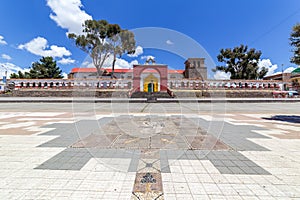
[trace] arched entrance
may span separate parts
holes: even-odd
[[[143,65],[134,65],[133,68],[133,87],[134,91],[150,92],[167,91],[167,87],[168,69],[167,65],[163,65],[157,64],[152,60],[152,64],[149,64],[149,62],[145,62],[147,63]],[[142,77],[141,78],[141,74],[146,70],[153,70],[159,74],[159,78],[150,73],[148,76]]]
[[[155,70],[151,69],[152,70],[144,70],[142,74],[141,73],[140,88],[141,86],[140,91],[147,92],[159,92],[160,90],[159,85],[160,87],[160,76]]]

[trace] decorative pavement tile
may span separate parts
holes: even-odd
[[[159,121],[155,120],[151,120],[151,117],[121,116],[114,119],[108,117],[97,120],[82,120],[72,124],[51,124],[42,127],[45,128],[53,129],[40,135],[58,136],[58,137],[38,146],[41,147],[62,147],[66,149],[54,156],[35,168],[35,169],[54,170],[81,170],[93,158],[102,160],[104,165],[114,169],[126,169],[127,172],[136,172],[136,176],[132,192],[131,199],[164,199],[164,195],[161,177],[162,173],[174,173],[170,168],[169,160],[188,161],[209,161],[212,165],[209,169],[207,164],[204,169],[211,173],[216,169],[219,174],[248,175],[269,175],[270,173],[240,153],[239,151],[269,151],[269,150],[249,140],[249,138],[260,138],[267,139],[268,137],[261,135],[253,131],[265,129],[249,125],[235,125],[225,122],[223,132],[220,136],[216,129],[210,129],[207,121],[200,119],[190,119],[173,116],[162,118],[156,116],[152,116],[153,119],[159,119]],[[190,167],[190,173],[204,173],[194,168]],[[119,163],[113,163],[121,159],[129,159],[129,162]],[[176,190],[188,193],[189,189],[184,187]],[[132,118],[136,125],[128,129],[128,124],[132,123]],[[187,174],[189,162],[184,169]],[[186,181],[185,176],[181,176],[184,182]],[[199,175],[194,177],[199,179]],[[222,122],[213,122],[218,124]],[[200,177],[200,182],[203,182]]]
[[[148,172],[146,173],[137,173],[136,177],[132,194],[132,199],[164,199],[163,196],[163,192],[161,174],[159,173],[152,173]]]
[[[0,152],[1,176],[0,189],[13,187],[14,184],[19,184],[19,192],[4,197],[35,198],[41,198],[49,195],[40,191],[51,186],[57,191],[52,198],[81,198],[89,196],[93,198],[120,198],[129,195],[133,199],[195,198],[224,198],[253,197],[263,199],[268,195],[274,199],[287,197],[296,198],[300,197],[299,184],[299,174],[297,156],[299,145],[295,139],[299,139],[299,125],[297,115],[269,117],[265,115],[236,114],[226,115],[225,121],[209,121],[199,118],[195,115],[191,118],[178,115],[167,115],[163,116],[153,115],[121,115],[117,117],[105,117],[98,120],[80,120],[73,123],[72,116],[68,113],[54,113],[50,115],[39,113],[18,113],[14,115],[0,113],[1,122],[0,127],[1,141]],[[114,170],[119,170],[123,173],[128,173],[132,174],[123,186],[105,179],[115,179],[115,175],[109,173]],[[76,184],[56,180],[73,177],[80,172],[85,172],[89,181]],[[52,183],[42,184],[36,182],[46,175],[42,173],[36,178],[32,178],[38,171],[50,173],[52,169],[52,175],[57,175]],[[27,145],[36,153],[28,155],[16,157],[16,151],[12,146],[13,144],[20,150]],[[93,190],[89,193],[64,194],[58,192],[61,187],[65,187],[66,191],[76,187],[81,187],[83,191]],[[201,188],[211,192],[210,196],[196,193],[197,185],[183,184],[187,182],[187,183],[207,184]],[[24,170],[8,174],[7,169],[12,166],[13,161],[16,168]],[[4,182],[9,175],[19,177],[18,182]],[[29,167],[24,168],[25,161],[35,167],[35,173],[29,173]],[[48,160],[45,151],[41,157],[37,154],[47,149],[53,156]],[[40,190],[31,193],[27,190],[35,185],[40,186]],[[218,186],[219,190],[213,188],[218,184],[230,185],[229,190]],[[165,186],[162,182],[162,178],[167,183],[175,182],[178,189],[171,185]],[[100,185],[106,184],[102,181],[106,180],[112,193],[104,192],[108,188]],[[103,173],[103,176],[95,176],[94,172]],[[223,126],[222,135],[219,131],[218,126]],[[42,133],[33,137],[25,136],[37,133]],[[29,184],[22,184],[30,180],[37,180]],[[53,123],[63,119],[66,123]],[[244,188],[236,186],[240,184],[247,184]],[[6,137],[10,134],[19,136]],[[287,143],[291,146],[287,151]],[[287,189],[284,184],[289,184]],[[95,187],[91,187],[92,181]],[[285,140],[283,145],[281,139]],[[5,164],[9,161],[10,165]]]

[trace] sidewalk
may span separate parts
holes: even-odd
[[[85,103],[89,102],[98,103],[112,103],[110,102],[119,103],[148,103],[146,98],[103,98],[81,97],[73,97],[75,98],[69,97],[0,97],[0,102],[3,103],[66,103],[79,102]],[[182,103],[186,102],[187,103],[212,103],[210,102],[217,103],[225,103],[223,102],[232,103],[255,103],[270,102],[274,103],[279,102],[285,102],[289,103],[300,102],[300,98],[158,98],[156,102],[159,103],[178,103],[178,102]]]

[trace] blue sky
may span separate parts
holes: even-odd
[[[216,58],[221,48],[230,48],[244,44],[262,51],[262,65],[270,68],[270,73],[281,71],[283,64],[285,70],[295,66],[288,61],[292,55],[288,39],[293,25],[300,21],[300,7],[299,0],[253,0],[249,1],[231,0],[224,1],[220,0],[213,0],[205,1],[201,0],[171,1],[154,0],[150,1],[130,0],[126,1],[118,0],[111,1],[89,0],[10,0],[1,2],[0,13],[0,65],[0,77],[3,72],[3,65],[11,72],[30,67],[32,62],[37,62],[42,56],[53,55],[64,73],[69,73],[72,68],[86,66],[87,55],[76,47],[72,41],[66,37],[67,32],[79,32],[80,24],[86,19],[105,19],[112,23],[118,23],[122,28],[130,30],[145,27],[154,27],[172,30],[194,40],[202,46],[215,64],[219,64]],[[129,67],[134,63],[144,63],[145,56],[154,56],[157,62],[166,64],[175,69],[183,69],[185,57],[166,51],[143,47],[143,42],[137,40],[138,49],[136,57],[123,56],[118,62],[118,67]],[[177,44],[170,34],[170,39],[163,37],[165,44],[172,46]],[[155,43],[163,38],[151,38]],[[209,64],[212,69],[213,64]]]

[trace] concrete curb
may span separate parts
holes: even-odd
[[[52,97],[46,98],[26,98],[14,97],[16,98],[8,97],[0,97],[0,103],[149,103],[146,98],[133,98],[135,99],[129,98],[89,98],[50,98]],[[158,98],[155,103],[291,103],[300,102],[300,98],[202,98],[200,99],[194,98],[188,99],[190,98]]]

